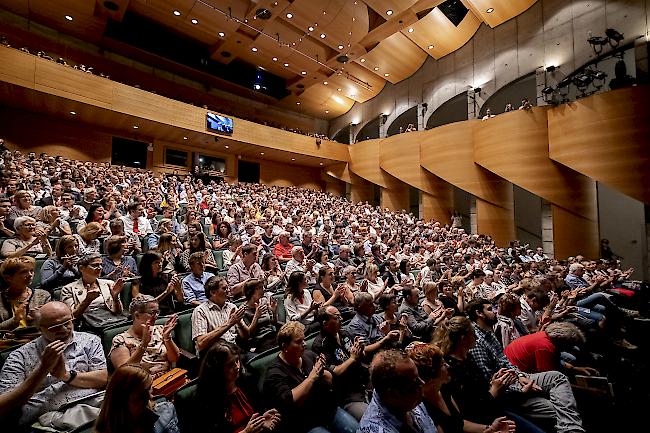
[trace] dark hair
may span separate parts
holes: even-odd
[[[498,304],[498,311],[500,315],[507,317],[511,317],[516,310],[517,307],[520,306],[520,301],[518,297],[511,293],[507,293],[500,298]]]
[[[266,271],[270,271],[271,270],[270,265],[270,260],[274,257],[276,257],[271,253],[267,253],[263,256],[262,260],[261,265],[262,270]]]
[[[223,221],[218,224],[217,231],[215,234],[216,236],[220,236],[221,238],[220,228],[225,225],[227,228],[227,232],[225,238],[227,239],[232,233],[232,228],[230,224],[224,221]]]
[[[305,278],[305,273],[301,271],[294,271],[289,275],[286,291],[287,296],[301,296],[300,289],[300,285],[301,281]]]
[[[106,244],[106,251],[109,256],[115,254],[119,252],[126,238],[125,236],[117,235],[112,235],[107,239]]]
[[[153,263],[157,260],[162,260],[162,256],[158,253],[150,250],[142,255],[140,262],[138,266],[138,271],[141,277],[141,286],[147,284],[155,284],[156,280],[161,280],[161,274],[159,274],[155,281],[152,272],[152,267]]]
[[[136,210],[140,205],[141,204],[136,201],[131,201],[127,206],[127,212],[129,212],[129,213]]]
[[[197,381],[196,396],[195,400],[204,410],[196,411],[207,417],[216,414],[222,414],[227,408],[227,398],[225,378],[224,372],[226,363],[231,356],[235,356],[239,357],[240,351],[237,346],[224,340],[217,340],[205,353],[203,357]],[[220,419],[211,421],[219,423]]]
[[[87,223],[92,222],[94,221],[93,216],[95,212],[98,208],[103,208],[102,204],[97,203],[93,203],[90,207],[88,211],[88,213],[85,220]]]
[[[390,392],[395,392],[403,389],[404,381],[402,376],[398,374],[397,366],[402,363],[411,359],[402,351],[392,349],[379,352],[373,359],[370,370],[372,384],[380,397]]]
[[[396,300],[396,296],[392,294],[386,293],[382,293],[377,299],[377,303],[379,307],[383,310],[385,310],[390,304],[393,300]]]
[[[474,279],[487,276],[486,275],[485,272],[480,269],[477,269],[473,271],[470,276],[473,280]]]
[[[478,298],[473,300],[466,306],[465,311],[469,318],[471,320],[475,322],[478,318],[478,314],[483,312],[484,305],[491,305],[491,302],[486,299],[482,298]]]
[[[399,264],[399,268],[401,273],[406,274],[407,272],[407,268],[406,268],[408,264],[408,259],[402,259]]]
[[[242,247],[242,251],[241,249],[242,256],[249,254],[256,251],[257,250],[257,246],[253,244],[249,243]]]
[[[218,290],[220,285],[221,281],[225,281],[227,280],[223,277],[218,275],[217,276],[213,276],[209,278],[206,282],[204,286],[204,292],[205,296],[209,299],[211,297],[212,293]]]
[[[243,290],[244,296],[247,301],[251,299],[253,295],[258,288],[264,288],[264,280],[260,279],[250,279],[245,282]]]
[[[205,235],[202,231],[198,231],[190,240],[189,247],[190,254],[196,252],[202,252],[206,250],[207,248],[206,243],[206,239]],[[191,242],[194,238],[198,238],[199,239],[199,243],[198,247],[195,248]]]

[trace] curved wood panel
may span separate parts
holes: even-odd
[[[364,56],[365,61],[361,65],[381,77],[394,84],[399,82],[410,76],[417,71],[427,58],[427,54],[423,51],[414,43],[401,33],[395,33],[382,41]],[[379,68],[376,72],[375,67]],[[386,72],[390,75],[385,76]]]
[[[509,20],[525,11],[534,4],[538,0],[512,0],[497,2],[493,0],[460,0],[483,21],[491,27],[495,27]],[[490,8],[494,9],[489,13],[486,11]]]
[[[420,145],[421,165],[433,174],[483,200],[508,209],[512,209],[512,184],[474,163],[473,132],[481,121],[471,120],[466,122],[462,122],[446,125],[423,132]]]
[[[407,134],[399,134],[383,140],[379,143],[379,163],[381,168],[388,173],[411,186],[429,194],[435,194],[431,179],[433,175],[422,168],[420,164],[420,137],[427,131],[420,131]]]
[[[650,203],[650,132],[650,89],[647,85],[618,90],[596,95],[550,109],[548,113],[549,143],[549,154],[550,158],[644,203]]]
[[[224,140],[256,146],[261,150],[268,149],[321,158],[332,161],[348,162],[349,156],[347,145],[327,140],[318,145],[313,137],[289,132],[233,117],[234,131],[230,137],[219,136],[206,130],[205,122],[207,110],[184,103],[54,63],[50,61],[23,53],[11,48],[0,47],[0,79],[6,79],[5,85],[23,91],[34,88],[41,99],[55,100],[61,98],[72,103],[74,111],[97,112],[104,123],[121,124],[130,120],[131,124],[153,122],[160,127],[166,126],[183,129],[185,133],[192,132],[206,136],[218,136]],[[68,111],[60,111],[54,114],[61,116]],[[58,106],[62,104],[48,102],[49,105]],[[143,128],[139,130],[144,133],[147,129]]]
[[[388,188],[390,181],[386,177],[380,167],[379,160],[379,154],[378,150],[381,139],[372,139],[361,142],[349,146],[350,160],[349,167],[350,171],[368,181],[384,188]]]
[[[499,246],[505,247],[511,240],[515,239],[514,209],[502,207],[478,198],[476,200],[477,228],[477,232],[483,234],[488,234],[494,239],[495,243]]]
[[[548,148],[547,107],[536,107],[531,110],[520,110],[504,114],[479,123],[474,129],[474,159],[476,163],[505,179],[537,195],[550,202],[589,220],[597,221],[596,190],[595,182],[587,177],[549,159]]]

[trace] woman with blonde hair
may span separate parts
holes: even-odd
[[[80,253],[82,255],[93,253],[100,254],[100,242],[98,238],[104,231],[103,226],[97,222],[90,222],[80,229],[78,233],[74,235],[78,242]]]
[[[15,193],[14,198],[14,203],[7,214],[5,223],[10,227],[13,225],[15,220],[19,217],[28,216],[37,220],[42,208],[33,204],[33,200],[31,194],[25,190],[20,190]]]
[[[383,294],[386,288],[386,285],[382,278],[379,275],[379,267],[372,263],[371,263],[366,266],[364,273],[364,279],[360,286],[360,290],[366,291],[372,295],[374,299],[378,299],[381,294]]]
[[[60,211],[56,206],[48,205],[43,208],[40,214],[40,219],[37,223],[37,227],[41,228],[47,231],[50,236],[56,236],[71,235],[72,231],[68,223],[60,217]]]
[[[40,289],[32,289],[28,286],[31,284],[34,274],[35,259],[31,257],[24,257],[7,258],[0,266],[0,274],[5,282],[6,286],[0,293],[0,330],[12,330],[23,327],[31,326],[33,318],[33,313],[38,310],[41,306],[50,301],[51,297],[49,293]]]
[[[109,381],[100,412],[95,425],[95,433],[121,433],[125,432],[144,433],[179,433],[178,422],[175,409],[172,403],[163,399],[154,402],[151,398],[151,386],[153,381],[149,372],[139,365],[125,364],[118,368]]]

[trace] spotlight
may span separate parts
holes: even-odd
[[[571,83],[571,79],[567,77],[567,78],[562,79],[558,84],[558,88],[564,88],[568,87]]]
[[[574,77],[574,83],[578,88],[583,89],[587,87],[593,82],[593,78],[590,74],[582,73]]]
[[[605,80],[605,77],[606,79],[608,75],[605,72],[601,71],[596,71],[594,74],[594,78],[598,80]]]
[[[603,51],[603,46],[607,44],[609,40],[609,39],[604,37],[598,36],[590,36],[587,40],[587,42],[591,45],[593,50],[595,54],[599,54]]]
[[[482,88],[481,87],[478,87],[474,88],[474,93],[476,94],[480,94],[482,90]]]
[[[544,95],[552,95],[554,92],[555,91],[553,87],[548,86],[541,90]]]
[[[556,66],[552,65],[550,67],[549,65],[546,69],[547,72],[554,72],[556,70]]]
[[[616,43],[611,45],[616,45],[624,39],[624,35],[616,30],[611,28],[607,28],[609,29],[606,29],[605,33],[611,44],[611,40],[615,42]]]

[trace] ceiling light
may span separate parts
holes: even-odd
[[[253,47],[250,49],[254,52],[257,52],[259,50],[255,47]]]
[[[362,63],[364,63],[366,61],[365,58],[361,58],[360,61]]]
[[[274,61],[278,61],[278,58],[277,57],[273,57],[272,60]]]
[[[306,71],[302,71],[301,73],[302,75],[306,75],[308,73]]]
[[[136,125],[133,125],[133,129],[138,129],[140,128]]]
[[[324,85],[328,85],[328,82],[326,81],[323,82]]]
[[[389,76],[389,73],[385,73],[384,76],[387,77]]]
[[[188,140],[188,137],[184,136],[183,138],[184,140]]]
[[[173,13],[175,16],[180,16],[181,14],[181,12],[177,10],[174,10]]]
[[[301,103],[300,102],[296,102],[296,105],[300,105]]]
[[[314,30],[314,27],[313,26],[309,26],[308,29],[310,32]]]
[[[69,21],[73,21],[73,17],[69,15],[65,15],[65,19]]]
[[[297,160],[295,158],[291,158],[292,162],[293,161]]]
[[[286,17],[289,19],[293,18],[293,14],[292,13],[288,13],[287,12]]]
[[[494,10],[495,9],[491,7],[487,9],[486,12],[488,13],[492,13]]]
[[[338,45],[338,49],[341,50],[345,47],[342,45]]]
[[[260,155],[264,155],[264,152],[260,152]]]
[[[337,88],[337,91],[341,92],[343,90],[341,88]]]
[[[328,114],[329,112],[329,110],[325,110],[325,113]]]
[[[428,49],[433,49],[434,47],[434,45],[430,45],[429,44]]]
[[[321,163],[319,163],[320,166],[324,166],[323,165],[322,161]]]
[[[227,145],[223,146],[226,148],[224,149],[229,149],[229,146]]]
[[[257,84],[257,83],[253,85],[253,88],[256,90],[260,90],[261,88],[260,84]]]
[[[223,32],[219,32],[218,35],[223,38],[224,36],[225,38],[225,33]]]
[[[320,33],[320,38],[322,39],[326,38],[326,36],[323,32],[321,35]]]
[[[386,14],[389,16],[393,14],[393,10],[390,10],[390,9],[386,11]]]
[[[411,27],[411,28],[408,29],[408,32],[411,33],[415,30]]]
[[[194,18],[192,20],[191,18],[191,23],[195,25],[198,24],[198,20]]]
[[[284,63],[284,66],[287,67],[290,65],[288,63]]]
[[[379,70],[379,67],[374,67],[374,70],[377,71]]]

